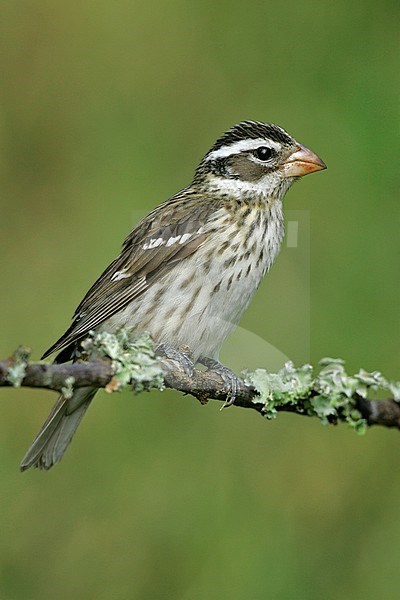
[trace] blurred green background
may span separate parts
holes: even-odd
[[[62,333],[84,292],[117,252],[125,235],[143,214],[188,183],[198,161],[224,129],[245,118],[276,122],[321,155],[329,169],[299,182],[284,200],[288,219],[299,223],[298,248],[285,246],[222,358],[231,366],[276,368],[287,356],[299,364],[328,355],[346,357],[349,370],[378,369],[389,377],[399,378],[399,277],[398,122],[399,78],[398,3],[393,1],[280,2],[174,1],[62,2],[1,2],[0,25],[1,294],[0,357],[7,357],[20,342],[32,346],[35,359]],[[349,599],[397,598],[400,582],[400,440],[397,432],[376,428],[359,438],[344,426],[327,428],[312,420],[283,414],[274,423],[236,407],[220,413],[216,402],[205,407],[171,392],[143,395],[99,393],[62,464],[47,473],[18,471],[18,463],[56,398],[54,393],[26,390],[1,391],[0,597],[5,600],[90,598],[103,599]]]

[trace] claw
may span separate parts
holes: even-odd
[[[158,356],[166,358],[170,360],[174,360],[185,373],[188,377],[192,377],[193,374],[194,364],[189,355],[190,350],[188,349],[189,352],[183,352],[176,349],[167,343],[162,343],[156,347],[155,352]]]
[[[218,373],[224,382],[227,393],[227,399],[222,406],[221,410],[225,408],[234,404],[238,391],[240,383],[240,380],[237,376],[232,370],[227,367],[223,365],[217,360],[205,357],[200,357],[198,362],[206,366],[208,370],[211,370]]]

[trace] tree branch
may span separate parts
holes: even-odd
[[[229,399],[231,390],[227,389],[218,372],[194,370],[191,376],[187,375],[176,362],[165,359],[156,359],[150,341],[141,339],[137,344],[130,344],[128,357],[126,336],[122,340],[108,334],[102,334],[101,338],[92,337],[86,348],[92,355],[95,348],[98,358],[71,364],[28,363],[29,349],[19,348],[11,358],[0,361],[0,386],[7,386],[49,389],[65,394],[72,393],[73,388],[88,386],[103,388],[110,392],[120,389],[128,383],[135,392],[154,387],[166,387],[194,396],[203,404],[209,399],[225,402]],[[345,421],[357,430],[365,430],[365,426],[378,425],[400,429],[400,405],[394,398],[376,400],[365,397],[365,390],[377,388],[377,382],[385,382],[382,388],[398,391],[398,384],[388,384],[379,373],[367,374],[363,372],[351,377],[345,373],[340,360],[325,359],[325,367],[317,377],[311,376],[312,368],[306,365],[297,370],[289,363],[277,374],[268,374],[261,369],[246,375],[245,380],[240,382],[234,405],[253,409],[269,418],[275,417],[278,412],[285,411],[305,416],[317,416],[325,423],[335,423]],[[338,372],[342,378],[339,383]]]

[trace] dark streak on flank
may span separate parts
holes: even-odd
[[[230,243],[228,239],[227,241],[223,242],[217,251],[219,255],[223,254],[227,249],[228,248]]]

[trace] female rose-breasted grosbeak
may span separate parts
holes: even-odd
[[[278,253],[283,235],[282,199],[289,187],[300,176],[326,168],[318,156],[297,142],[279,126],[252,121],[244,121],[230,129],[219,138],[202,160],[190,185],[156,208],[137,225],[125,240],[122,251],[89,290],[75,312],[72,326],[43,356],[62,350],[55,360],[61,362],[73,359],[76,348],[90,331],[102,329],[112,331],[124,326],[135,334],[148,330],[162,353],[181,362],[184,368],[190,369],[196,361],[219,371],[225,381],[234,387],[236,376],[218,362],[218,353],[222,343],[238,322],[264,275],[269,269]],[[69,400],[61,396],[22,461],[21,470],[34,466],[45,469],[60,461],[96,391],[92,388],[77,388]],[[180,351],[188,346],[192,353],[190,358]]]

